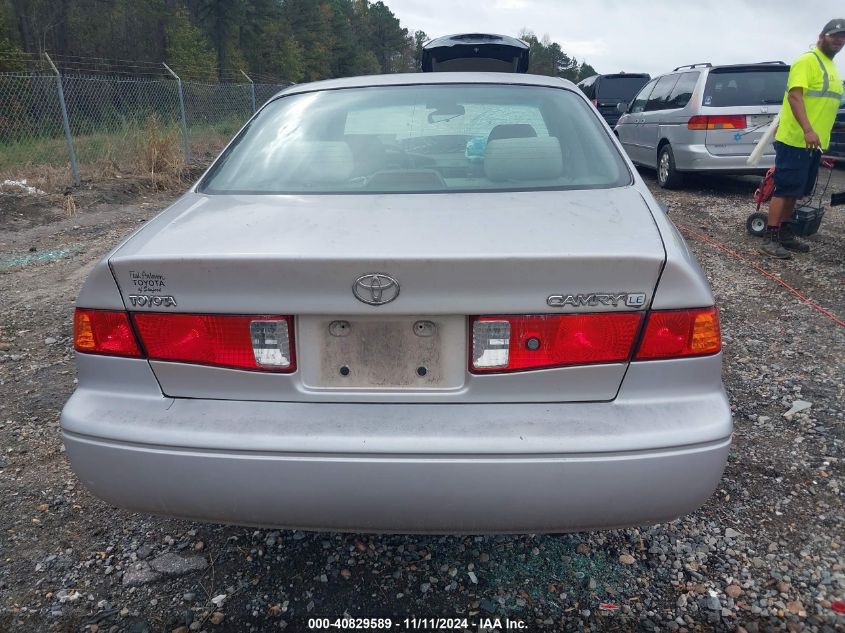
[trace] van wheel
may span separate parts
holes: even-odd
[[[661,147],[658,155],[657,172],[658,183],[662,188],[669,189],[676,189],[680,188],[683,182],[683,173],[676,171],[674,156],[670,145],[668,143]]]

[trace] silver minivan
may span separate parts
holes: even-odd
[[[615,132],[632,161],[639,165],[656,169],[659,186],[670,189],[682,186],[684,174],[690,172],[733,174],[763,173],[774,164],[774,148],[769,146],[757,167],[748,167],[746,160],[780,109],[786,88],[789,66],[781,62],[765,62],[755,64],[716,66],[706,63],[679,67],[647,83],[630,104],[620,104],[619,109],[624,112],[615,128]]]

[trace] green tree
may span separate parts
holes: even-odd
[[[190,79],[206,81],[214,81],[217,77],[216,55],[208,38],[203,34],[201,30],[192,24],[187,10],[183,9],[178,11],[170,20],[166,29],[167,43],[167,62],[183,79]]]
[[[557,42],[552,42],[547,34],[540,41],[532,31],[523,29],[518,36],[529,45],[529,73],[561,77],[575,82],[596,73],[589,64],[583,63],[565,53]]]
[[[330,77],[332,64],[331,53],[333,42],[331,30],[331,19],[333,15],[331,5],[327,2],[317,2],[313,0],[285,0],[282,6],[283,15],[300,46],[303,77],[303,81],[311,81]]]
[[[238,32],[247,13],[246,0],[201,0],[197,10],[198,16],[205,24],[213,45],[216,52],[218,73],[221,81],[226,81],[233,73],[230,55],[233,45],[233,39]]]
[[[0,38],[0,72],[10,72],[25,71],[27,58],[19,47],[15,45],[7,38]]]
[[[414,51],[414,69],[418,72],[421,70],[423,49],[424,44],[430,39],[426,33],[421,30],[416,30],[413,37]]]
[[[402,28],[400,22],[385,4],[380,0],[369,7],[368,20],[370,29],[369,48],[374,54],[378,60],[383,72],[388,73],[404,69],[402,62],[402,54],[409,45],[408,32],[407,28]]]
[[[303,57],[303,52],[301,47],[294,37],[288,24],[283,20],[278,20],[266,25],[254,47],[250,48],[251,54],[250,71],[255,73],[264,78],[268,77],[295,82],[300,82],[304,78]]]
[[[598,74],[596,70],[590,65],[585,62],[582,62],[578,72],[578,76],[577,80],[580,81],[587,78],[592,76]]]

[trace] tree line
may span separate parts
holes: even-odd
[[[121,72],[143,74],[156,62],[166,61],[184,79],[203,81],[243,81],[242,71],[259,81],[287,81],[300,82],[354,75],[418,71],[423,44],[430,38],[422,30],[408,31],[384,2],[365,0],[0,0],[0,72],[25,70],[29,59],[43,51],[55,54],[66,71],[85,72],[94,58],[108,60],[133,60],[113,63]],[[525,30],[519,36],[530,45],[530,73],[564,77],[576,81],[596,73],[590,65],[566,54],[559,44],[546,37],[539,39],[531,31]]]

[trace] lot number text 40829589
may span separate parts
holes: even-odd
[[[513,620],[509,618],[482,618],[476,621],[465,618],[426,618],[408,617],[400,620],[393,620],[389,618],[309,618],[308,623],[308,630],[329,630],[334,629],[345,630],[393,630],[410,631],[423,630],[440,631],[447,630],[468,631],[485,631],[491,633],[509,630],[526,630],[526,624],[521,620]]]

